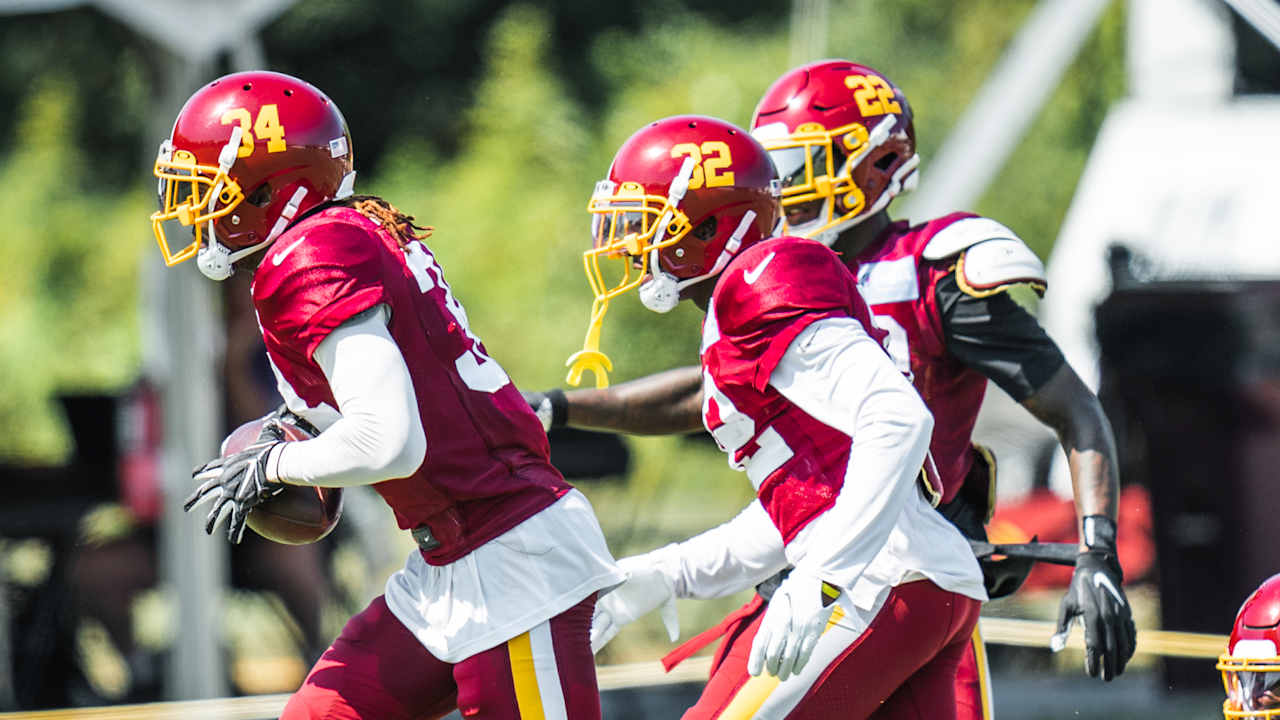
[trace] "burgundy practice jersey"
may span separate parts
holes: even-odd
[[[855,279],[836,254],[819,242],[791,237],[771,239],[746,249],[729,264],[718,281],[704,322],[701,355],[704,379],[703,421],[719,446],[729,455],[730,466],[746,470],[764,507],[787,543],[811,520],[833,504],[842,486],[852,444],[850,436],[814,419],[769,385],[769,379],[793,340],[812,323],[826,318],[845,317],[857,319],[872,337],[883,343],[885,332],[872,326],[870,311],[857,290]]]
[[[428,447],[423,464],[409,477],[388,480],[372,485],[391,507],[401,528],[410,529],[426,524],[442,544],[424,556],[436,565],[450,563],[554,502],[571,488],[548,460],[548,443],[539,421],[499,365],[470,330],[465,311],[452,292],[432,254],[421,242],[411,242],[405,250],[377,223],[348,207],[330,207],[301,220],[277,239],[255,273],[252,293],[268,354],[285,381],[308,406],[336,405],[325,377],[311,356],[328,333],[358,314],[382,303],[390,309],[389,332],[401,350],[413,383]]]
[[[955,213],[912,227],[904,220],[888,226],[871,246],[855,258],[845,258],[857,279],[858,287],[874,315],[873,322],[890,333],[887,346],[899,369],[910,374],[911,380],[935,418],[930,450],[942,480],[944,504],[952,500],[962,485],[974,461],[971,437],[987,384],[987,377],[948,354],[935,291],[938,281],[954,271],[955,257],[934,261],[924,260],[922,254],[932,237],[956,221],[976,216],[970,213]]]

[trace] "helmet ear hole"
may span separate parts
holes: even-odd
[[[717,229],[717,218],[713,215],[700,222],[690,233],[693,237],[703,242],[708,242],[715,237]]]
[[[877,170],[886,171],[899,157],[897,153],[889,152],[884,155],[875,161],[874,166]]]
[[[246,197],[245,201],[259,208],[264,207],[271,201],[272,193],[269,183],[263,183],[256,188]]]

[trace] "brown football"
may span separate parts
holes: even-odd
[[[343,506],[343,488],[286,485],[285,490],[252,509],[247,516],[247,526],[264,538],[283,544],[298,545],[313,543],[327,536],[336,526],[340,518]],[[222,452],[224,456],[240,451],[257,440],[263,421],[258,419],[243,424],[230,434],[223,443]],[[313,436],[294,424],[284,422],[286,441],[306,440]]]

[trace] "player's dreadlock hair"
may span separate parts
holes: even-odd
[[[338,202],[352,208],[379,224],[398,241],[401,248],[407,247],[411,242],[424,240],[432,235],[433,226],[420,226],[414,223],[414,217],[404,213],[382,198],[371,195],[353,195]]]

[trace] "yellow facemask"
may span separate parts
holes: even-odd
[[[237,126],[232,132],[231,138],[220,154],[218,166],[198,164],[194,155],[186,150],[175,150],[167,139],[161,146],[152,171],[159,180],[158,193],[162,208],[151,215],[153,230],[168,267],[177,264],[196,255],[205,239],[204,235],[212,232],[212,222],[230,213],[245,198],[242,189],[227,173],[235,159],[241,133]],[[176,250],[171,249],[162,223],[177,220],[181,225],[193,228],[193,239],[188,245]]]
[[[1222,672],[1223,681],[1227,696],[1223,704],[1224,718],[1280,718],[1280,657],[1264,658],[1250,658],[1236,657],[1223,654],[1216,667]]]
[[[608,387],[608,372],[612,371],[612,362],[599,348],[600,330],[611,299],[639,287],[649,273],[651,264],[656,262],[657,251],[676,243],[691,230],[690,220],[677,207],[685,192],[691,170],[685,167],[672,185],[669,197],[647,194],[639,183],[625,182],[618,186],[607,180],[599,182],[587,208],[592,217],[593,248],[584,252],[584,269],[594,297],[589,325],[582,349],[571,356],[565,364],[570,368],[566,380],[572,386],[579,386],[584,371],[592,371],[598,388]]]

